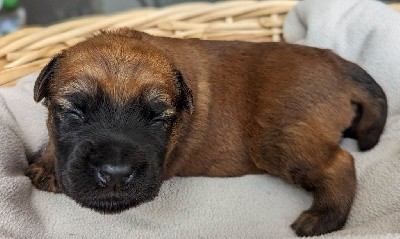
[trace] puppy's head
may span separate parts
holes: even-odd
[[[169,59],[157,48],[134,37],[120,32],[106,32],[91,38],[55,56],[41,72],[36,82],[34,90],[34,99],[38,102],[45,98],[44,104],[49,108],[48,124],[50,139],[55,146],[57,159],[56,164],[56,174],[61,190],[80,204],[102,212],[118,212],[154,198],[158,193],[163,177],[165,156],[172,136],[175,132],[183,115],[192,112],[192,99],[191,92],[180,73]]]

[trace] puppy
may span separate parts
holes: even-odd
[[[64,51],[53,58],[41,72],[34,87],[34,99],[38,102],[45,98],[44,104],[48,109],[49,142],[43,154],[32,162],[26,172],[36,187],[43,190],[64,193],[81,205],[105,213],[120,212],[155,198],[163,181],[175,176],[196,176],[227,177],[251,174],[269,173],[313,193],[314,201],[310,209],[303,212],[291,226],[300,237],[324,234],[342,228],[350,211],[356,188],[355,170],[352,156],[338,145],[343,134],[357,139],[360,150],[368,150],[377,144],[386,122],[387,104],[385,94],[371,76],[358,66],[341,58],[330,51],[285,43],[261,43],[188,40],[157,37],[129,29],[120,29],[113,31],[105,31]]]

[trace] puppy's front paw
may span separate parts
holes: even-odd
[[[346,220],[346,217],[343,218],[343,215],[331,209],[327,210],[320,210],[322,211],[310,210],[304,211],[291,226],[298,236],[314,236],[323,234],[331,232],[337,230],[341,229],[344,225]]]
[[[56,193],[60,192],[56,179],[54,169],[54,165],[48,163],[40,162],[35,162],[37,163],[32,163],[26,170],[24,174],[30,178],[34,186],[40,190],[52,192]]]

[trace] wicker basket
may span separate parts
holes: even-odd
[[[71,20],[46,27],[28,27],[0,38],[0,86],[13,86],[19,78],[26,75],[39,70],[48,62],[50,57],[63,49],[73,45],[85,39],[85,37],[101,29],[109,29],[127,26],[135,28],[154,35],[184,38],[195,38],[221,40],[268,41],[281,41],[283,20],[287,13],[298,1],[225,1],[216,3],[188,3],[158,9],[154,8],[144,8],[109,16],[92,16]],[[400,9],[400,5],[391,5],[397,9]]]

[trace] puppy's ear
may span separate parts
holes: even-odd
[[[41,71],[35,83],[34,90],[34,100],[39,103],[42,99],[48,96],[48,90],[49,83],[52,79],[54,76],[55,71],[57,68],[61,54],[59,54],[52,58],[52,59]]]
[[[178,97],[176,104],[176,105],[178,109],[182,109],[191,114],[193,113],[194,109],[193,97],[191,89],[188,87],[180,71],[179,70],[175,70],[175,75],[177,87],[179,92]]]

